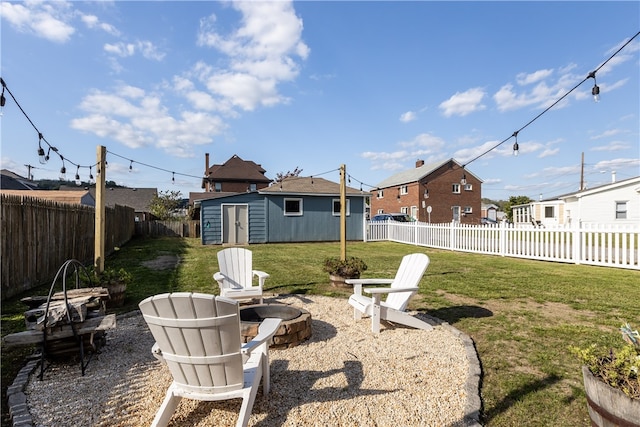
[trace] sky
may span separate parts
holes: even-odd
[[[302,176],[317,176],[339,183],[339,167],[345,164],[350,186],[369,191],[391,175],[415,167],[417,159],[430,163],[454,159],[482,181],[482,197],[497,201],[516,196],[545,199],[579,190],[581,179],[587,188],[640,175],[640,1],[535,2],[305,1],[226,2],[204,1],[2,1],[0,66],[7,101],[1,112],[1,168],[36,179],[57,179],[64,162],[69,181],[78,173],[83,181],[96,174],[97,146],[107,147],[107,180],[135,188],[153,187],[161,191],[200,192],[207,152],[212,164],[222,164],[234,155],[261,165],[270,179],[299,167]],[[47,163],[39,163],[38,144],[51,153]],[[591,94],[594,83],[601,89],[598,103]],[[512,153],[516,140],[519,148],[517,157]]]

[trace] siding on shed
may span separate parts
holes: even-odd
[[[267,195],[268,235],[268,242],[272,243],[281,242],[330,241],[340,241],[340,215],[332,216],[333,200],[339,199],[339,196],[315,196],[282,194],[284,195]],[[364,197],[347,197],[350,201],[350,214],[347,218],[347,240],[363,240],[364,206]],[[303,200],[303,214],[299,216],[284,216],[284,202],[285,198],[298,198]]]

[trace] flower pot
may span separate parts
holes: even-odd
[[[346,280],[349,279],[356,279],[360,277],[359,274],[350,277],[346,277],[333,274],[330,274],[329,276],[331,284],[333,287],[342,288],[350,288],[353,286],[346,284]]]
[[[125,296],[125,292],[127,287],[127,283],[110,283],[106,286],[108,290],[110,298],[107,302],[107,307],[113,308],[114,307],[120,307],[124,305]]]
[[[640,400],[631,398],[621,391],[610,386],[593,375],[587,366],[583,366],[582,371],[589,413],[593,426],[604,427],[640,427]]]

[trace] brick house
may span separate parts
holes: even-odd
[[[381,213],[405,213],[422,222],[441,223],[447,223],[453,221],[469,224],[479,224],[481,217],[481,186],[483,181],[452,158],[443,162],[426,165],[423,160],[417,160],[415,168],[398,173],[380,182],[371,194],[371,216]]]
[[[264,175],[266,170],[252,161],[245,161],[235,154],[223,164],[219,164],[209,165],[209,153],[205,153],[205,172],[202,184],[202,188],[207,192],[241,193],[246,192],[255,191],[269,186],[271,180]]]

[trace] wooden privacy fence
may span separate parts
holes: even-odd
[[[200,237],[200,220],[191,220],[189,221],[139,221],[135,222],[135,236],[152,237],[168,236],[181,237],[191,237],[195,238]]]
[[[402,223],[389,221],[385,222],[368,222],[366,240],[373,241],[386,240],[448,250],[470,252],[557,262],[593,265],[640,270],[639,256],[640,234],[640,227],[620,226],[592,224],[578,224],[572,227],[562,228],[543,228],[531,226],[519,226],[502,223],[495,225],[470,225],[457,223],[435,224],[418,222]]]
[[[62,264],[69,259],[76,259],[89,265],[94,260],[95,208],[88,206],[62,203],[30,197],[4,194],[0,196],[0,228],[2,236],[0,250],[1,284],[2,300],[51,281]],[[115,208],[107,208],[105,214],[105,254],[113,252],[114,248],[130,240],[134,232],[134,209],[122,206],[115,206]]]

